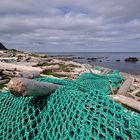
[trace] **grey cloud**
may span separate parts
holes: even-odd
[[[62,48],[60,50],[66,51],[70,50],[77,51],[85,50],[86,52],[88,46],[88,50],[106,50],[110,51],[116,48],[122,50],[122,49],[127,50],[126,48],[134,48],[131,42],[133,42],[135,46],[136,51],[140,51],[140,39],[139,41],[140,35],[140,19],[139,15],[140,11],[140,1],[136,0],[104,0],[100,1],[96,0],[76,0],[78,1],[73,0],[69,1],[63,0],[60,1],[56,0],[48,1],[50,0],[40,0],[36,1],[32,0],[26,0],[22,1],[16,0],[6,0],[4,1],[0,1],[0,19],[1,23],[0,28],[0,36],[2,41],[12,48],[16,48],[24,50],[29,50],[45,49],[48,51],[54,51],[58,50],[57,47]],[[118,47],[123,45],[123,48]]]

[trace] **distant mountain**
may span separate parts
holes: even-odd
[[[8,50],[4,45],[0,42],[0,50]]]

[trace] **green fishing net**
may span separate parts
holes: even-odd
[[[89,73],[86,73],[78,77],[76,81],[67,80],[63,80],[48,78],[42,78],[34,79],[43,82],[47,82],[61,84],[62,86],[49,96],[37,98],[33,97],[15,97],[11,94],[8,91],[0,94],[0,140],[97,140],[101,139],[106,140],[136,140],[140,138],[140,115],[136,113],[128,111],[123,107],[108,97],[111,92],[110,87],[116,88],[119,87],[123,79],[118,72],[113,72],[106,76],[102,76]]]
[[[96,68],[95,66],[95,70],[103,71],[103,68],[97,66]]]

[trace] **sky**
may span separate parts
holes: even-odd
[[[6,46],[11,49],[14,48],[19,50],[35,52],[140,52],[140,0],[4,0],[0,2],[0,41]]]

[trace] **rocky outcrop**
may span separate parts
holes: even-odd
[[[126,58],[125,61],[128,62],[136,62],[140,60],[136,57],[128,57],[130,58]]]
[[[8,50],[4,45],[0,42],[0,50]]]

